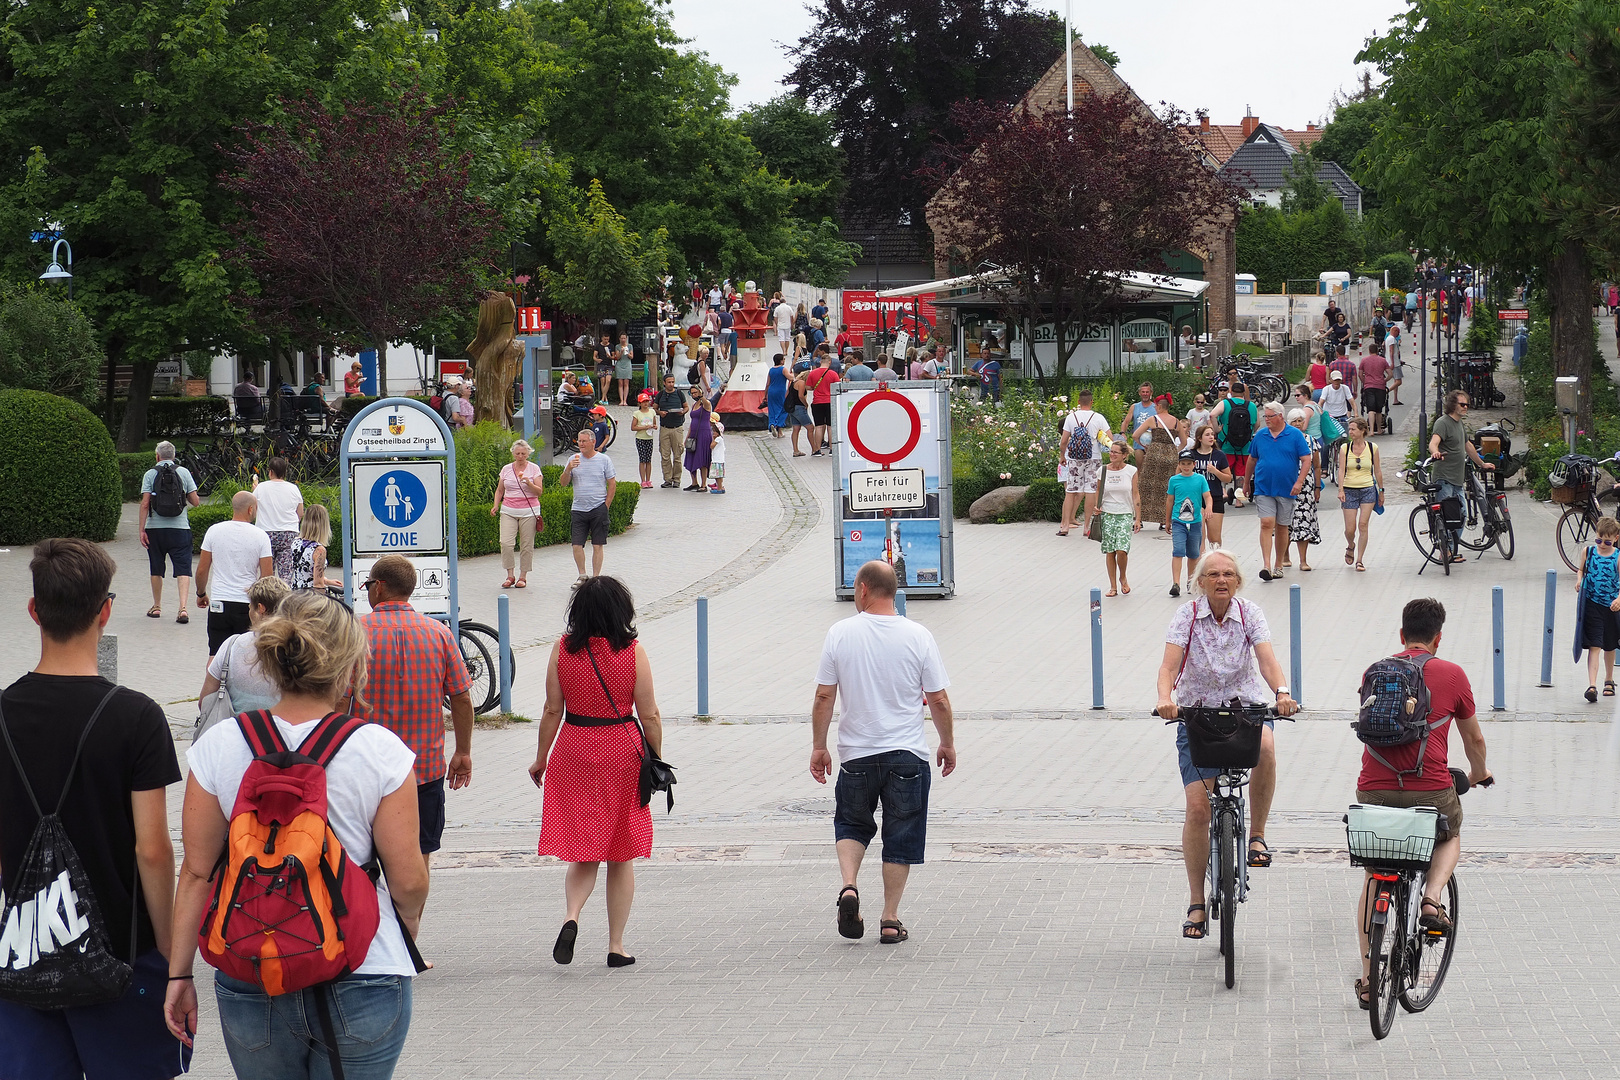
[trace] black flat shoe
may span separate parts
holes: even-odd
[[[563,965],[570,964],[573,958],[575,945],[578,933],[578,923],[573,920],[568,920],[562,926],[553,950],[553,958],[556,963]]]
[[[607,957],[607,966],[611,968],[620,968],[632,965],[636,962],[635,957],[610,952]]]

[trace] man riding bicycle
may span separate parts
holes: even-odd
[[[1453,925],[1441,899],[1460,858],[1460,828],[1464,816],[1447,760],[1450,728],[1455,721],[1469,764],[1469,785],[1478,785],[1492,778],[1486,763],[1486,745],[1477,717],[1470,683],[1461,666],[1436,658],[1446,611],[1438,599],[1422,598],[1409,601],[1403,609],[1400,636],[1404,649],[1394,656],[1423,662],[1421,674],[1431,699],[1427,722],[1433,726],[1424,737],[1403,745],[1364,748],[1356,798],[1360,804],[1399,807],[1431,806],[1444,815],[1445,827],[1438,830],[1424,889],[1419,922],[1426,929],[1448,934]],[[1358,897],[1356,924],[1361,955],[1361,978],[1356,981],[1355,989],[1361,1009],[1371,1009],[1369,945],[1366,930],[1367,889],[1364,881]]]
[[[1194,575],[1195,599],[1179,608],[1167,631],[1164,655],[1158,678],[1158,715],[1167,720],[1177,719],[1177,704],[1218,706],[1239,698],[1243,704],[1263,703],[1274,696],[1278,715],[1288,716],[1298,711],[1273,650],[1268,626],[1261,607],[1237,597],[1244,579],[1235,557],[1223,549],[1204,554]],[[1177,733],[1180,772],[1187,802],[1182,841],[1191,898],[1182,937],[1201,940],[1206,934],[1205,882],[1209,859],[1208,835],[1210,816],[1207,781],[1215,780],[1221,770],[1194,768],[1185,724],[1178,724]],[[1272,857],[1265,839],[1265,827],[1276,784],[1273,722],[1268,720],[1262,733],[1261,754],[1250,780],[1254,822],[1247,863],[1251,867],[1269,867]]]

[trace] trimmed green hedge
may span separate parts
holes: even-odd
[[[155,456],[151,451],[117,454],[123,502],[139,502],[141,498],[141,486],[146,471],[155,465]]]
[[[115,537],[122,507],[120,470],[111,436],[96,415],[80,404],[48,393],[25,390],[0,390],[0,544],[24,545],[48,538],[79,538],[103,542]]]

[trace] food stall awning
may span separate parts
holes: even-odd
[[[1118,275],[1123,286],[1121,299],[1128,303],[1184,303],[1198,301],[1209,288],[1209,283],[1201,280],[1178,278],[1143,272],[1132,272]],[[1004,306],[1008,300],[982,290],[935,298],[937,307],[962,307],[971,308]],[[1005,283],[1006,277],[982,278],[978,279],[980,285]]]
[[[878,298],[896,298],[935,293],[989,283],[999,283],[1008,280],[1005,274],[974,274],[949,278],[891,289],[881,290],[876,294]]]

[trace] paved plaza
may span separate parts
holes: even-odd
[[[1425,574],[1407,532],[1408,492],[1392,478],[1400,444],[1387,439],[1390,512],[1376,518],[1366,574],[1343,566],[1331,493],[1312,571],[1244,589],[1266,609],[1281,660],[1288,666],[1288,585],[1303,587],[1303,715],[1277,732],[1281,770],[1270,837],[1277,854],[1240,913],[1237,989],[1224,989],[1214,943],[1179,939],[1186,884],[1179,860],[1180,793],[1169,730],[1148,715],[1171,600],[1166,534],[1139,533],[1131,558],[1133,593],[1104,601],[1105,710],[1092,710],[1088,598],[1105,580],[1098,546],[1045,523],[957,527],[956,599],[912,602],[909,614],[935,632],[952,678],[960,769],[934,785],[928,865],[914,871],[904,910],[910,942],[876,945],[877,868],[864,875],[868,937],[849,943],[835,934],[832,790],[809,779],[807,714],[825,628],[853,611],[832,598],[832,464],[760,434],[734,439],[725,498],[655,488],[643,492],[635,527],[609,542],[607,569],[632,587],[666,722],[665,756],[680,769],[674,814],[655,811],[655,855],[643,867],[627,942],[638,965],[610,973],[600,890],[587,908],[575,965],[561,969],[548,955],[562,916],[562,865],[534,856],[541,798],[523,770],[535,754],[535,724],[479,728],[471,789],[453,793],[421,942],[437,969],[416,980],[413,1022],[399,1077],[830,1078],[897,1075],[927,1077],[1612,1077],[1620,1074],[1610,903],[1620,883],[1620,757],[1610,705],[1584,702],[1585,671],[1570,664],[1573,576],[1561,573],[1552,688],[1539,687],[1544,571],[1558,564],[1551,508],[1512,496],[1519,552]],[[1395,648],[1400,606],[1419,594],[1442,597],[1450,612],[1441,654],[1464,665],[1474,685],[1498,787],[1468,794],[1458,956],[1439,1001],[1376,1045],[1352,999],[1354,872],[1340,852],[1360,747],[1347,725],[1364,665]],[[162,701],[184,746],[206,657],[202,619],[176,627],[171,584],[162,621],[148,620],[145,559],[128,512],[113,551],[122,681]],[[540,549],[527,591],[509,593],[518,667],[514,711],[539,717],[546,657],[575,571],[566,547]],[[0,553],[0,677],[9,682],[35,662],[38,635],[26,618],[27,550]],[[493,556],[461,563],[463,615],[494,624],[500,560]],[[694,599],[710,597],[711,723],[692,720],[696,707]],[[1491,586],[1505,589],[1505,711],[1491,712]],[[230,1076],[207,994],[194,1077]],[[1255,516],[1246,509],[1227,515],[1227,545],[1257,569]],[[629,439],[612,449],[622,477],[635,475]]]

